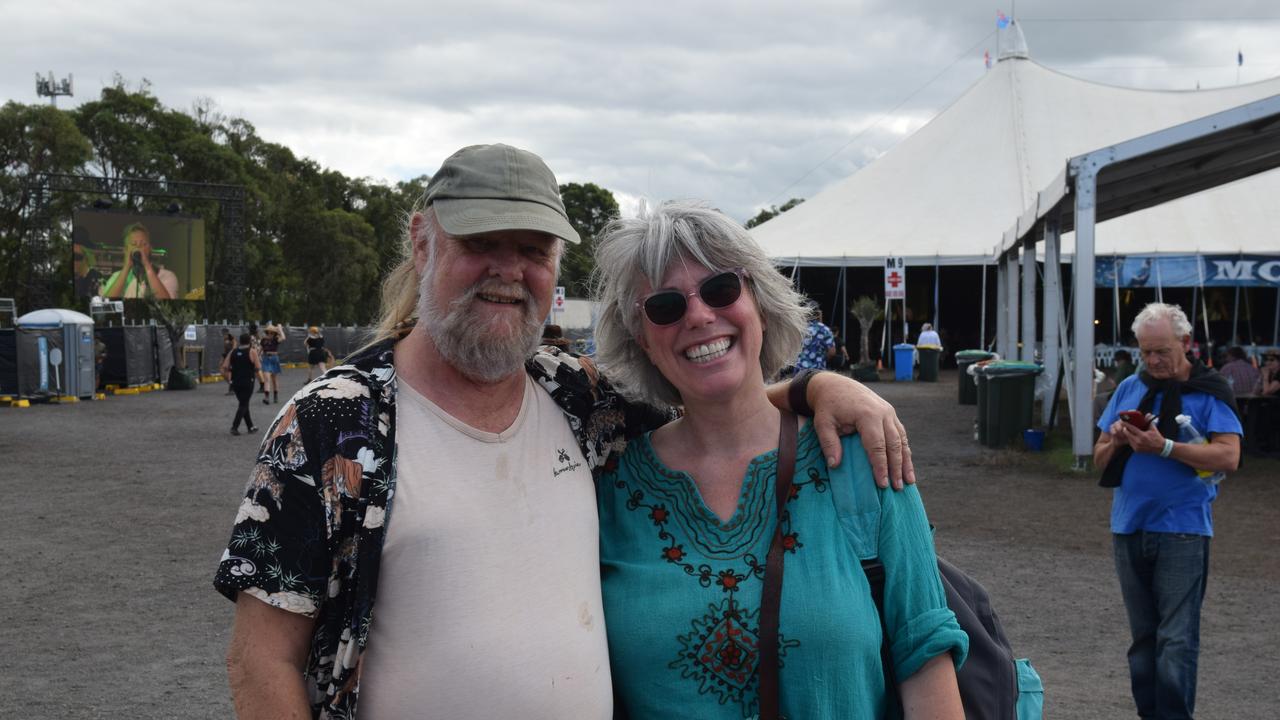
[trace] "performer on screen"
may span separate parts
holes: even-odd
[[[140,223],[134,223],[125,227],[123,244],[125,258],[123,268],[112,275],[105,284],[101,295],[110,299],[135,298],[149,298],[165,300],[178,298],[179,281],[174,273],[153,261],[149,231]]]

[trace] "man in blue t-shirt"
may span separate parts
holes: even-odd
[[[1105,469],[1101,485],[1115,487],[1111,516],[1115,561],[1133,640],[1128,652],[1132,691],[1140,717],[1191,718],[1194,710],[1201,606],[1207,583],[1209,540],[1213,533],[1211,504],[1218,494],[1217,479],[1238,466],[1242,431],[1229,384],[1220,374],[1189,358],[1191,326],[1184,312],[1174,304],[1150,303],[1133,322],[1144,368],[1118,385],[1097,426],[1102,432],[1094,450],[1094,466]],[[1122,418],[1122,411],[1140,411],[1141,417]]]

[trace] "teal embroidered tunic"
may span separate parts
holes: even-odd
[[[615,696],[631,719],[694,717],[707,720],[752,718],[758,714],[756,681],[758,616],[766,556],[776,523],[774,496],[777,450],[755,457],[748,466],[735,515],[723,523],[703,502],[691,477],[662,465],[647,436],[630,444],[616,467],[598,483],[603,594]],[[784,717],[809,720],[883,717],[886,708],[880,656],[882,629],[859,558],[879,555],[886,569],[886,618],[897,677],[906,679],[932,657],[950,651],[957,667],[967,654],[968,639],[946,605],[926,516],[917,490],[912,485],[900,492],[875,489],[867,457],[857,437],[846,438],[842,465],[829,473],[811,423],[799,432],[794,487],[783,528],[786,557],[780,618],[781,704]]]

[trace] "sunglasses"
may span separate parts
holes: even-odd
[[[672,289],[660,290],[646,295],[636,302],[651,323],[661,326],[669,325],[677,322],[683,318],[688,308],[687,298],[697,295],[708,308],[719,309],[727,307],[735,303],[741,297],[743,280],[750,276],[743,268],[737,268],[713,275],[703,280],[694,291],[684,292]]]

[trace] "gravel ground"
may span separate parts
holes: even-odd
[[[0,484],[17,505],[0,525],[4,582],[0,585],[0,705],[6,718],[224,718],[232,716],[223,663],[234,606],[211,589],[212,571],[225,543],[258,438],[227,434],[235,403],[218,384],[187,392],[158,392],[74,405],[0,409],[0,454],[14,464]],[[1052,469],[1046,456],[980,449],[972,438],[973,408],[955,404],[955,374],[944,372],[940,384],[884,383],[873,386],[895,404],[912,434],[921,484],[941,553],[967,570],[990,590],[1016,651],[1030,657],[1046,682],[1046,717],[1086,720],[1132,716],[1125,661],[1127,630],[1113,568],[1107,526],[1109,493],[1096,487],[1096,477]],[[1280,462],[1251,459],[1246,469],[1228,478],[1217,506],[1211,575],[1203,618],[1199,703],[1201,718],[1275,718],[1280,694],[1272,676],[1280,661],[1280,605],[1274,596],[1280,563],[1270,550],[1280,544]],[[276,409],[254,400],[255,421],[265,429]],[[289,393],[302,386],[305,370],[287,370],[282,377]]]

